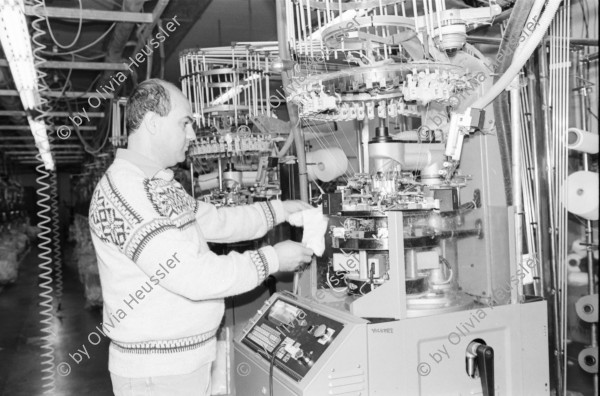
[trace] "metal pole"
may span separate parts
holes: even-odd
[[[592,249],[593,241],[593,234],[592,221],[588,219],[585,225],[585,238],[587,247],[588,277],[588,294],[591,295],[595,294],[595,278],[593,260],[593,253]],[[581,52],[578,53],[579,60],[578,64],[580,81],[581,86],[579,90],[579,98],[581,114],[581,124],[582,130],[588,131],[587,112],[588,104],[587,103],[588,98],[587,93],[587,88],[585,84],[584,68],[585,64],[582,59]],[[590,341],[591,347],[598,347],[597,334],[597,323],[591,323],[591,336]],[[589,157],[588,153],[583,153],[583,165],[584,171],[589,171]],[[594,372],[593,377],[594,395],[598,395],[598,374]]]
[[[362,141],[362,129],[361,122],[357,120],[356,122],[355,120],[356,143],[357,152],[358,168],[358,172],[363,174],[364,170],[363,160]],[[367,121],[362,121],[363,123]]]
[[[520,92],[519,75],[517,75],[509,87],[510,97],[511,126],[512,172],[512,199],[515,212],[514,226],[515,228],[515,252],[516,258],[515,262],[518,268],[522,261],[523,247],[522,233],[523,213],[523,204],[521,178],[521,170],[522,166],[521,159],[521,141]],[[523,295],[523,285],[522,280],[519,276],[519,283],[517,291],[517,301],[520,302]]]
[[[563,377],[561,359],[561,353],[559,349],[560,343],[558,294],[557,275],[558,271],[556,257],[556,231],[554,215],[552,209],[549,212],[549,226],[548,231],[550,238],[550,261],[549,259],[550,276],[548,282],[548,296],[551,308],[552,319],[549,323],[553,345],[553,350],[551,350],[553,363],[551,367],[555,370],[556,389],[562,389]],[[550,110],[548,102],[548,75],[547,50],[545,46],[540,48],[539,58],[540,82],[541,101],[543,110],[544,130],[548,137],[550,130]],[[551,158],[550,143],[546,138],[545,150],[546,162]],[[547,166],[548,181],[553,180],[554,170],[549,168],[548,161]],[[550,208],[554,207],[552,194],[549,194]]]
[[[367,118],[363,121],[361,139],[362,152],[363,162],[363,168],[362,173],[370,173],[369,160],[369,122]]]
[[[309,202],[308,191],[308,183],[304,136],[300,124],[300,120],[298,114],[298,109],[296,105],[290,101],[286,101],[292,130],[289,132],[293,134],[298,164],[300,197],[302,201]],[[278,44],[279,54],[283,61],[290,60],[290,53],[288,45],[287,28],[286,9],[285,0],[276,0],[276,12]],[[294,274],[292,287],[293,293],[297,294],[301,291],[299,289],[300,273],[297,269]],[[290,84],[290,78],[287,71],[283,70],[281,76],[284,89]]]
[[[295,144],[296,148],[296,154],[298,163],[300,196],[301,200],[308,202],[308,184],[306,158],[304,140],[304,136],[300,124],[297,106],[288,100],[287,106]],[[287,23],[285,5],[285,0],[276,0],[277,31],[279,54],[282,60],[290,60],[290,53],[287,40]],[[290,79],[288,71],[282,71],[282,79],[284,88],[288,86]]]
[[[218,182],[219,190],[222,191],[223,189],[223,183],[222,164],[222,160],[220,156],[218,159]]]
[[[536,257],[538,269],[539,285],[540,286],[538,291],[542,297],[546,296],[544,285],[544,272],[542,267],[543,263],[542,256],[543,258],[543,242],[542,231],[540,226],[543,222],[541,221],[542,213],[541,197],[540,192],[541,191],[538,162],[538,153],[536,139],[531,139],[532,153],[534,158],[532,162],[534,167],[533,172],[535,176],[534,179],[534,189],[535,209],[537,222],[535,226],[536,236],[537,253],[539,257]],[[535,106],[536,101],[535,94],[535,87],[536,79],[534,74],[531,71],[528,76],[529,80],[527,93],[528,93],[530,107],[529,110],[531,114],[530,121],[530,130],[533,137],[535,137],[537,130],[537,124],[536,115],[537,109]]]

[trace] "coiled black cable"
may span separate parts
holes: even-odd
[[[39,251],[38,256],[41,261],[39,265],[40,290],[40,313],[42,326],[41,331],[44,335],[42,337],[43,343],[41,347],[42,351],[41,355],[42,375],[42,388],[45,388],[44,394],[54,394],[55,386],[55,375],[54,348],[52,342],[54,337],[53,326],[53,321],[54,315],[53,311],[52,264],[52,250],[51,248],[52,240],[50,235],[52,231],[50,227],[51,219],[49,215],[51,211],[49,190],[51,185],[48,182],[50,178],[50,172],[46,170],[40,153],[37,157],[41,163],[35,168],[40,175],[36,180],[39,186],[37,191],[38,199],[37,204],[40,209],[37,214],[40,219],[38,225],[40,232],[38,235],[40,253]]]
[[[58,192],[58,184],[57,171],[51,173],[51,180],[50,201],[52,212],[52,231],[53,247],[54,267],[53,265],[54,273],[54,278],[56,286],[55,292],[56,302],[56,310],[61,311],[61,303],[63,291],[62,256],[61,252],[60,233],[59,211]]]

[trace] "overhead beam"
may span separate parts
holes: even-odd
[[[56,161],[67,161],[82,162],[84,159],[84,157],[54,157],[55,162]],[[10,159],[13,161],[22,163],[22,161],[32,162],[39,163],[39,159],[30,157],[15,157]]]
[[[80,158],[80,159],[84,157],[84,153],[60,153],[52,152],[53,157],[56,158],[60,159],[67,158]],[[23,157],[24,156],[31,159],[37,159],[37,156],[32,156],[24,154],[20,155]],[[8,156],[6,157],[10,159],[21,158],[21,157],[12,156]]]
[[[57,167],[62,169],[64,167],[72,166],[76,166],[81,164],[81,160],[68,160],[64,161],[62,160],[56,160],[55,163]],[[38,165],[41,163],[38,161],[19,161],[21,162],[16,162],[16,166],[17,164],[20,168],[24,168],[33,167]]]
[[[79,157],[61,157],[53,156],[54,161],[61,161],[65,160],[68,161],[81,162],[85,161],[83,156]],[[38,158],[30,157],[24,157],[20,158],[14,157],[9,157],[11,161],[17,163],[21,163],[24,161],[34,162],[38,162],[39,164],[39,160]]]
[[[12,156],[35,156],[40,153],[37,150],[35,151],[9,151],[4,153],[5,155]],[[84,151],[78,152],[56,152],[52,151],[53,156],[54,155],[75,156],[84,155]]]
[[[40,95],[48,97],[63,97],[76,98],[87,99],[93,97],[100,99],[112,99],[114,95],[102,93],[102,96],[95,92],[90,92],[74,91],[66,92],[50,91],[48,92],[41,92]],[[20,96],[17,90],[4,89],[0,89],[0,96]]]
[[[25,6],[25,14],[31,16],[39,16],[55,18],[77,19],[116,22],[145,23],[153,23],[153,15],[150,13],[143,13],[120,11],[113,11],[93,9],[87,9],[56,7],[48,7],[38,8],[31,6]]]
[[[33,144],[3,144],[3,142],[0,142],[0,149],[9,149],[28,148],[32,148],[36,146]],[[70,144],[52,144],[51,146],[52,150],[57,149],[72,149],[74,148],[81,149],[82,145]]]
[[[0,131],[5,130],[24,130],[28,131],[31,130],[30,126],[26,125],[0,125]],[[83,131],[90,130],[95,130],[98,128],[95,126],[79,126],[79,129]],[[50,126],[50,125],[46,127],[51,130],[55,130],[61,127],[61,125],[57,126]]]
[[[36,152],[22,151],[24,152],[19,152],[5,153],[6,155],[11,154],[15,156],[17,156],[12,159],[25,158],[23,157],[31,158],[35,158],[39,153],[40,152]],[[52,152],[53,155],[56,155],[60,157],[78,157],[83,156],[86,154],[83,152]]]
[[[34,140],[34,137],[32,135],[16,136],[4,136],[0,133],[0,142],[11,141]],[[70,137],[66,139],[54,138],[50,140],[53,144],[59,141],[78,141],[78,137],[76,136],[70,136]]]
[[[55,162],[56,163],[61,165],[66,164],[74,164],[81,163],[82,159],[67,159],[69,160],[56,159]],[[35,160],[24,160],[16,162],[17,165],[38,165],[42,162]]]
[[[85,156],[82,154],[77,154],[59,155],[55,155],[55,153],[53,153],[53,157],[57,159],[75,159],[80,160]],[[13,157],[7,157],[11,160],[17,161],[22,160],[37,160],[37,157],[33,156],[23,155],[19,156]]]
[[[27,112],[20,110],[0,110],[0,116],[27,116]],[[73,115],[67,112],[55,111],[45,113],[51,117],[68,117]],[[86,112],[86,116],[92,118],[101,118],[105,117],[105,113],[101,112]]]
[[[102,70],[123,71],[128,70],[127,64],[118,62],[117,63],[103,62],[91,62],[69,61],[46,61],[42,63],[41,62],[40,67],[44,68],[55,69],[69,69],[92,70]]]
[[[73,158],[65,159],[55,158],[54,161],[56,163],[73,163],[82,164],[85,162],[84,158]],[[39,165],[41,162],[37,159],[22,159],[20,160],[16,160],[14,161],[16,165]]]
[[[75,164],[79,164],[83,163],[84,159],[83,158],[63,159],[57,158],[53,160],[55,161],[55,163],[63,164],[70,163]],[[16,164],[21,165],[38,165],[41,163],[40,161],[36,159],[37,160],[25,159],[27,160],[23,160],[15,161]]]

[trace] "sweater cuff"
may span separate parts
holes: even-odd
[[[272,246],[266,246],[259,249],[258,251],[265,259],[268,266],[268,273],[267,275],[275,273],[279,271],[279,260],[277,254],[275,250]]]
[[[267,201],[271,206],[272,209],[274,213],[275,221],[275,225],[281,224],[287,220],[286,217],[286,212],[283,205],[282,201],[278,200],[269,200],[271,201]]]
[[[271,229],[275,226],[286,221],[286,214],[285,210],[281,201],[277,200],[270,200],[272,201],[261,202],[257,203],[264,213],[267,223],[268,230]]]
[[[259,284],[267,278],[267,276],[278,271],[279,269],[279,264],[278,257],[273,247],[269,246],[266,246],[255,251],[250,251],[250,256],[251,260],[255,267],[257,272],[258,284]]]

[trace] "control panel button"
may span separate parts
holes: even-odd
[[[313,334],[315,337],[319,338],[326,334],[327,326],[323,324],[321,324],[314,329]]]

